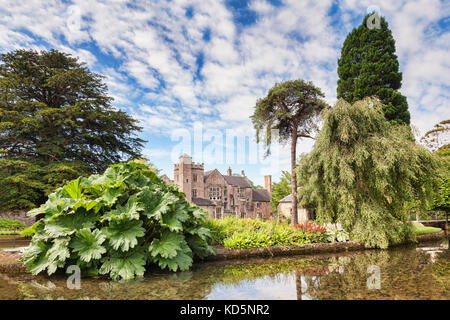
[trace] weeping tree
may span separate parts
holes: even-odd
[[[351,105],[341,98],[334,107],[324,115],[324,125],[318,136],[314,147],[311,153],[301,158],[298,170],[298,179],[303,182],[300,192],[303,204],[315,206],[316,218],[321,222],[340,223],[351,235],[353,239],[365,242],[367,246],[385,248],[391,244],[400,243],[414,238],[407,210],[409,204],[416,203],[424,209],[428,208],[432,203],[437,183],[436,174],[440,163],[431,152],[416,144],[408,126],[396,126],[386,121],[381,103],[376,99],[367,98]]]
[[[328,106],[321,98],[325,97],[320,89],[314,86],[312,82],[307,82],[303,80],[290,80],[276,85],[270,89],[266,97],[258,100],[256,104],[254,113],[251,117],[253,123],[256,130],[257,143],[262,139],[267,149],[266,155],[270,154],[270,146],[272,142],[272,129],[278,130],[280,143],[291,142],[291,171],[292,213],[292,222],[294,225],[298,223],[297,208],[297,182],[295,169],[296,167],[296,153],[297,143],[299,138],[314,138],[312,136],[317,129],[317,123],[320,112]]]

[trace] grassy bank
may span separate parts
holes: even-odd
[[[423,224],[415,222],[413,222],[413,229],[416,235],[417,236],[432,233],[437,233],[442,231],[442,229],[441,228],[429,227],[423,225]]]

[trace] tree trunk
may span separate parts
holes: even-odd
[[[298,220],[297,199],[297,187],[296,170],[295,172],[296,164],[296,150],[298,134],[298,121],[295,121],[294,123],[292,135],[291,150],[291,179],[292,193],[291,191],[292,197],[292,211],[291,215],[292,219],[292,224],[294,225],[298,224]]]

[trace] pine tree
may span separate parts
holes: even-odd
[[[317,124],[321,111],[328,107],[327,103],[322,99],[324,95],[320,89],[311,82],[307,82],[303,80],[291,80],[277,84],[269,90],[267,96],[257,101],[254,112],[251,118],[256,131],[256,136],[258,144],[262,138],[267,149],[267,154],[270,153],[270,147],[272,140],[272,130],[275,129],[279,131],[279,141],[283,143],[291,143],[291,183],[292,205],[292,222],[294,226],[298,223],[297,200],[297,182],[295,169],[297,164],[297,155],[296,151],[298,139],[303,138],[312,138],[313,133],[317,130]]]
[[[370,22],[372,15],[367,15],[364,19],[362,25],[350,32],[345,41],[341,52],[341,56],[338,61],[338,75],[339,77],[337,91],[338,98],[342,98],[352,104],[366,97],[377,96],[383,104],[383,111],[386,119],[394,123],[403,124],[410,124],[410,115],[407,100],[398,90],[401,88],[402,74],[399,70],[399,62],[396,54],[395,41],[389,28],[386,20],[376,14],[375,18],[379,19],[379,26],[371,27]]]

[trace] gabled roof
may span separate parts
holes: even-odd
[[[252,192],[252,197],[253,201],[262,202],[270,202],[271,196],[270,198],[270,194],[267,190],[263,189],[253,189]]]
[[[215,203],[208,199],[200,198],[192,198],[192,201],[195,205],[200,206],[215,206]]]
[[[228,184],[240,187],[247,188],[251,188],[251,186],[249,182],[245,177],[239,176],[233,176],[223,175],[224,178]]]
[[[292,194],[289,194],[289,195],[279,201],[281,203],[291,203],[292,201]]]
[[[207,170],[204,174],[204,182],[206,182],[206,181],[213,173],[217,172],[218,175],[222,176],[222,174],[216,169],[208,171]]]

